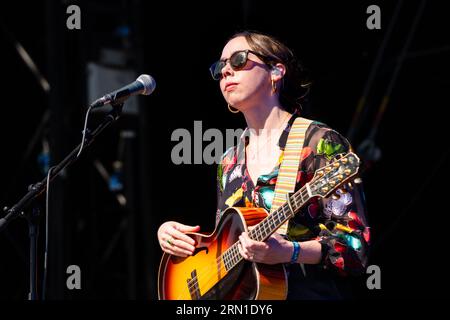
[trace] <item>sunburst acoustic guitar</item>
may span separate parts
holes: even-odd
[[[271,235],[313,197],[326,197],[348,181],[358,173],[360,160],[354,153],[348,153],[316,171],[313,178],[301,188],[294,193],[288,194],[286,203],[270,214],[262,208],[250,208],[232,207],[225,210],[215,229],[211,234],[193,233],[188,233],[196,242],[196,248],[192,256],[184,258],[164,253],[160,264],[158,280],[158,289],[159,299],[168,300],[193,300],[206,299],[229,300],[249,299],[262,300],[272,300],[285,299],[287,294],[287,279],[284,264],[271,265],[249,262],[243,259],[239,253],[238,248],[239,237],[242,232],[249,231],[249,238],[259,241],[264,241]],[[254,227],[248,231],[249,226]]]

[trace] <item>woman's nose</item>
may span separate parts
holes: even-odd
[[[224,78],[230,75],[232,75],[233,70],[232,69],[228,60],[225,65],[222,69],[221,71],[222,75],[222,78]]]

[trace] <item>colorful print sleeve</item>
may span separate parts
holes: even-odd
[[[365,216],[365,203],[362,182],[358,183],[351,182],[339,189],[331,196],[325,199],[317,199],[307,204],[290,224],[288,234],[290,238],[302,241],[314,238],[320,241],[322,248],[322,267],[330,269],[342,275],[353,274],[361,274],[365,269],[367,261],[367,251],[370,235]],[[317,123],[309,129],[305,143],[302,158],[301,170],[299,172],[297,189],[302,186],[313,177],[315,171],[329,163],[337,154],[344,154],[351,151],[351,146],[345,138],[335,131],[322,124]]]

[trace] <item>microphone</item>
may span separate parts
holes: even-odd
[[[117,90],[107,94],[93,102],[90,106],[91,108],[95,108],[103,106],[107,104],[115,104],[123,102],[131,96],[136,95],[150,95],[154,90],[156,86],[155,80],[149,75],[143,74],[138,77],[135,81]]]

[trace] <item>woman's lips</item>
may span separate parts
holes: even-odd
[[[238,83],[230,83],[232,82],[228,83],[225,86],[225,91],[230,91],[234,90]]]

